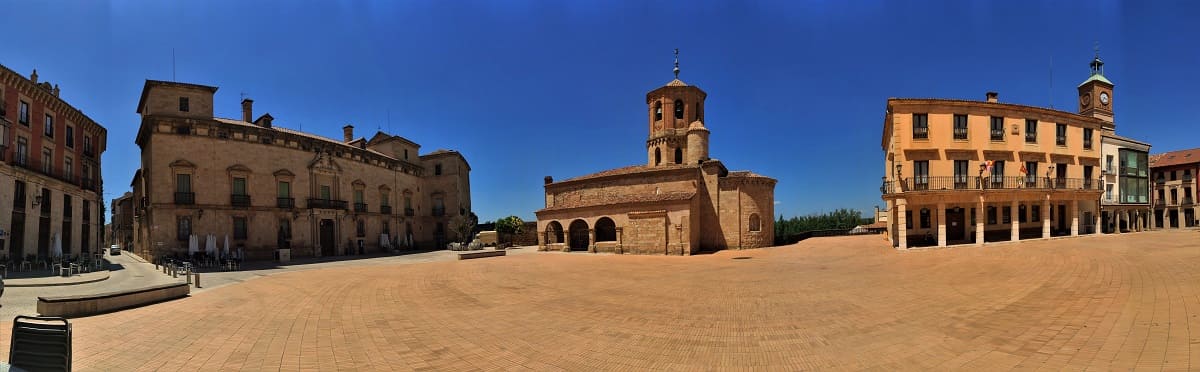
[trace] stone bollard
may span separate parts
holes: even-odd
[[[198,272],[194,273],[195,277],[194,283],[196,288],[201,288],[200,283],[200,273]]]
[[[178,271],[177,267],[173,266],[172,266],[171,270],[171,274],[173,278],[177,278],[178,276]]]
[[[192,284],[192,273],[189,269],[189,271],[185,271],[185,276],[187,284]]]

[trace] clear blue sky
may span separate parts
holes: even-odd
[[[925,4],[874,1],[754,2],[563,2],[527,1],[267,2],[263,1],[129,2],[90,1],[67,4],[5,3],[5,42],[0,44],[0,63],[25,74],[36,67],[42,79],[61,84],[63,97],[109,129],[108,149],[103,158],[106,200],[125,192],[138,163],[136,104],[144,79],[172,80],[172,48],[178,81],[219,86],[215,110],[220,117],[240,118],[239,93],[254,98],[256,113],[271,112],[277,124],[340,139],[340,127],[351,122],[362,135],[380,128],[421,143],[425,152],[445,147],[462,151],[471,163],[474,209],[483,221],[515,213],[528,221],[542,205],[542,177],[561,179],[645,161],[646,117],[644,93],[671,80],[671,49],[681,48],[681,78],[708,91],[706,123],[712,131],[711,154],[733,170],[746,169],[777,178],[777,214],[792,216],[846,207],[867,211],[878,204],[883,154],[878,144],[887,97],[930,97],[982,99],[987,90],[999,91],[1001,101],[1075,110],[1076,85],[1086,79],[1094,41],[1100,43],[1108,77],[1116,84],[1114,99],[1119,134],[1151,142],[1155,153],[1199,146],[1200,33],[1193,19],[1200,9],[1195,2],[945,2]]]

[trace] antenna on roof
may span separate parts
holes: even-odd
[[[675,79],[678,79],[678,76],[680,71],[679,66],[679,62],[678,58],[679,50],[680,49],[676,48],[674,50],[675,59],[674,57],[674,67],[673,71],[674,73]]]
[[[176,77],[176,71],[175,54],[175,50],[176,49],[172,48],[172,82],[177,82]]]

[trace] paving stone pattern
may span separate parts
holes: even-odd
[[[792,246],[683,257],[539,252],[495,258],[402,265],[343,266],[282,273],[201,292],[192,297],[147,307],[75,320],[75,367],[80,370],[368,370],[724,370],[871,369],[884,370],[1069,369],[1200,370],[1200,230],[1167,231],[906,252],[896,252],[879,236],[816,238]],[[6,358],[11,325],[0,323],[0,359]]]

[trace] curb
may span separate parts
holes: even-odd
[[[63,286],[94,283],[109,279],[111,275],[111,272],[106,271],[105,276],[98,278],[75,282],[62,282],[38,284],[26,284],[5,282],[4,287],[40,287]],[[25,279],[10,279],[13,280],[27,280]]]

